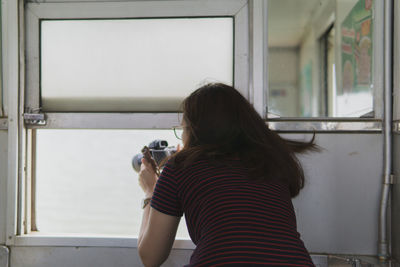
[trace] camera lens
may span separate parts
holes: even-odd
[[[138,172],[140,171],[141,159],[143,158],[143,154],[141,153],[137,154],[132,158],[132,166],[135,171]]]
[[[160,148],[163,148],[168,147],[168,142],[163,140],[164,141],[160,141]]]

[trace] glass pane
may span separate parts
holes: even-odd
[[[141,201],[145,195],[138,184],[138,173],[132,169],[131,161],[134,155],[140,152],[143,147],[156,139],[167,140],[170,146],[175,146],[179,143],[174,134],[173,130],[44,130],[37,130],[36,178],[37,190],[36,210],[38,230],[42,233],[64,233],[72,234],[76,233],[110,235],[138,235],[142,216]],[[177,238],[189,238],[183,217],[177,233]]]
[[[219,81],[233,85],[233,18],[177,18],[175,19],[129,19],[107,20],[46,20],[41,22],[41,99],[44,110],[49,111],[177,111],[182,99],[200,85],[208,81]]]
[[[373,50],[373,34],[374,23],[373,18],[374,0],[330,0],[321,2],[320,0],[269,0],[268,4],[269,76],[269,85],[268,102],[269,116],[296,117],[374,117]]]

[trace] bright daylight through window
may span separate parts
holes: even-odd
[[[48,111],[177,111],[181,100],[201,84],[207,81],[219,81],[233,85],[233,18],[215,18],[136,19],[100,20],[45,20],[41,22],[41,93],[43,109]]]
[[[181,141],[176,138],[172,130],[37,130],[36,179],[37,197],[36,201],[37,217],[37,224],[39,232],[45,234],[87,234],[136,236],[138,234],[142,215],[141,202],[144,194],[138,184],[138,173],[133,169],[131,161],[134,155],[140,152],[143,147],[156,139],[166,140],[170,146],[176,146]],[[189,238],[184,220],[182,220],[176,238]]]

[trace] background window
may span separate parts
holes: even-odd
[[[144,194],[138,184],[138,175],[131,166],[132,157],[139,152],[145,146],[155,139],[163,139],[168,141],[170,146],[175,146],[179,143],[172,130],[37,130],[36,155],[36,211],[38,231],[42,233],[71,234],[75,233],[110,235],[138,235],[142,215],[141,202]],[[177,235],[178,238],[188,238],[184,217],[180,224]]]
[[[232,85],[233,81],[233,19],[229,17],[214,18],[136,19],[101,20],[42,20],[41,25],[41,103],[44,111],[177,111],[183,98],[206,81],[219,81]]]
[[[330,1],[310,0],[293,1],[289,0],[269,0],[268,5],[269,84],[268,112],[283,117],[374,117],[374,92],[375,88],[373,75],[374,27],[373,13],[374,9],[374,0],[334,0]]]

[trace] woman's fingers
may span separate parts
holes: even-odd
[[[139,184],[142,188],[145,193],[148,194],[152,194],[155,184],[157,180],[157,177],[149,162],[147,160],[143,159],[140,161],[142,162],[139,174]]]
[[[141,161],[142,163],[140,169],[141,171],[144,170],[151,172],[154,172],[150,163],[144,158],[142,158]]]

